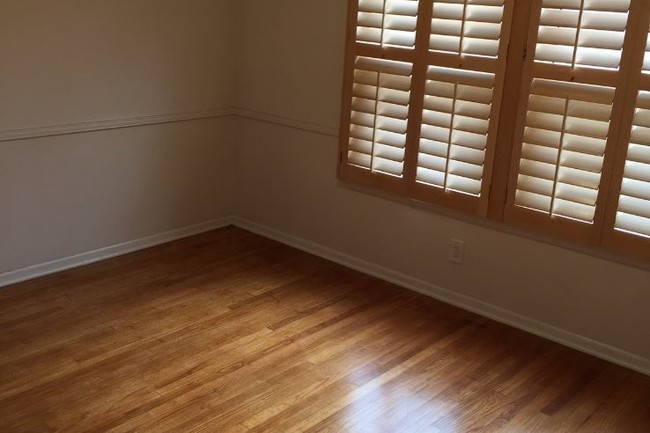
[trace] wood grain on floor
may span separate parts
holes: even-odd
[[[1,289],[0,295],[0,432],[434,432],[650,432],[650,378],[408,291],[244,231],[230,227],[122,257]]]

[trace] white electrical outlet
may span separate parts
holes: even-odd
[[[465,242],[457,239],[452,239],[450,244],[449,253],[449,261],[458,264],[462,264],[464,261],[464,256]]]

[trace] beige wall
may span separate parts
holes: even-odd
[[[258,0],[238,0],[237,5],[238,28],[237,39],[237,106],[244,108],[338,128],[344,37],[344,19],[347,0],[329,0],[325,2],[314,0],[280,0],[269,2]]]
[[[234,101],[233,27],[233,1],[197,0],[0,0],[0,137],[21,129],[28,134],[47,126],[75,130],[70,124],[182,113],[231,107]],[[234,147],[231,117],[200,120],[25,140],[0,142],[0,274],[218,218],[232,213]]]
[[[650,361],[650,273],[582,254],[493,230],[351,190],[335,180],[337,138],[243,118],[239,123],[239,214],[245,218],[272,228],[431,283],[454,292],[622,350]],[[328,129],[338,126],[345,19],[345,0],[327,1],[327,7],[316,1],[285,0],[278,3],[250,0],[241,7],[256,9],[256,14],[245,14],[241,35],[244,53],[256,53],[240,58],[238,105],[249,110],[268,112],[292,119],[319,123]],[[460,267],[447,262],[448,243],[452,237],[466,241],[466,263]],[[262,71],[257,63],[273,65]],[[264,35],[262,46],[257,35]]]
[[[0,144],[0,273],[35,265],[185,227],[230,214],[232,210],[233,151],[230,118],[185,122],[27,140]]]
[[[56,0],[0,0],[0,97],[0,130],[45,126],[108,119],[202,110],[232,105],[233,95],[232,0]]]

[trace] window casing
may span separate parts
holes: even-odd
[[[515,226],[650,259],[650,45],[648,41],[650,4],[641,0],[398,0],[350,0],[349,19],[338,175],[345,181],[468,212]]]

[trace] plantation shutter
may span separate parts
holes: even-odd
[[[534,227],[586,241],[598,242],[596,225],[602,224],[600,208],[603,188],[609,180],[603,177],[606,159],[616,144],[619,123],[615,117],[615,112],[622,102],[625,75],[622,71],[622,56],[630,12],[630,0],[542,0],[537,23],[531,29],[525,81],[515,142],[517,146],[514,153],[508,202],[506,208],[506,221],[514,224]]]
[[[403,168],[412,71],[412,64],[408,63],[382,60],[358,56],[355,61],[349,140],[348,163],[374,171],[400,177],[403,175]]]
[[[506,5],[503,0],[433,1],[431,29],[429,48],[433,60],[427,68],[425,94],[416,179],[419,183],[470,196],[487,198],[484,179],[486,163],[490,163],[486,153],[494,148],[496,137],[496,127],[505,67],[505,50],[500,50],[501,46]]]
[[[344,181],[443,206],[476,213],[493,220],[650,259],[650,0],[516,0],[486,0],[350,0],[338,175]]]
[[[461,71],[431,66],[428,69],[418,161],[417,181],[426,184],[479,197],[482,189],[483,172],[494,93],[494,74],[471,71]]]
[[[358,0],[354,32],[351,87],[349,119],[345,122],[350,128],[346,131],[346,163],[353,167],[361,168],[369,172],[402,178],[404,174],[405,149],[413,70],[413,53],[415,45],[418,10],[418,0]],[[386,55],[389,48],[395,49],[393,56]]]
[[[628,80],[628,99],[623,118],[622,149],[619,149],[619,157],[614,169],[612,192],[607,214],[607,225],[604,235],[603,244],[609,248],[644,258],[650,258],[650,39],[649,22],[650,8],[646,8],[639,15],[640,26],[647,30],[643,32],[643,41],[639,41],[639,36],[635,38],[637,45],[634,50],[633,67]]]
[[[639,91],[625,166],[617,211],[615,226],[616,230],[644,237],[650,238],[650,86],[647,86],[648,90]]]
[[[423,200],[483,214],[487,208],[491,155],[496,144],[496,134],[505,67],[512,0],[352,0],[350,4],[350,25],[348,33],[355,36],[348,43],[345,99],[350,105],[343,107],[339,175],[342,179]]]

